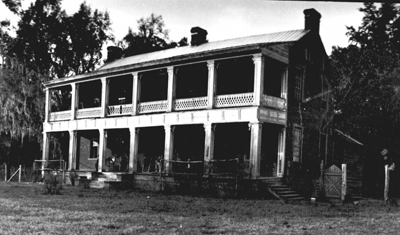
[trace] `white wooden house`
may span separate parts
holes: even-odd
[[[312,8],[305,12],[305,29],[257,35],[207,43],[206,31],[198,27],[192,28],[191,45],[122,58],[118,58],[119,49],[111,46],[109,54],[109,62],[94,72],[51,81],[45,84],[46,96],[46,119],[43,125],[43,159],[48,160],[52,137],[63,132],[68,137],[68,153],[64,154],[69,170],[75,169],[79,172],[97,172],[97,175],[114,173],[144,177],[153,175],[161,170],[165,173],[193,173],[206,176],[214,171],[229,172],[229,168],[222,166],[230,160],[240,167],[246,177],[254,180],[269,177],[284,177],[290,167],[306,162],[307,155],[304,151],[309,132],[317,142],[310,142],[310,153],[325,154],[321,147],[327,144],[328,139],[322,128],[316,128],[317,122],[323,122],[328,103],[324,92],[329,88],[325,78],[326,54],[319,35],[320,14]],[[316,104],[320,113],[316,119],[307,118],[305,107],[311,103]],[[55,100],[58,95],[64,97],[62,102]],[[107,160],[114,156],[112,164]]]

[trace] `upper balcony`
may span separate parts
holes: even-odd
[[[287,73],[286,65],[271,59],[253,55],[242,57],[203,62],[152,70],[82,82],[50,89],[48,101],[51,103],[48,121],[57,121],[87,118],[105,118],[110,117],[184,111],[253,106],[262,106],[279,110],[286,110]]]

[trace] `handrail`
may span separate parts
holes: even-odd
[[[63,111],[51,112],[50,115],[49,120],[52,121],[67,120],[71,118],[71,110],[66,110],[68,111]]]
[[[142,102],[138,104],[138,112],[141,113],[161,112],[163,112],[167,110],[167,100],[164,100],[160,101]]]
[[[215,97],[216,101],[215,105],[217,108],[226,107],[245,106],[249,106],[254,104],[254,93],[241,93],[239,94],[219,95]]]
[[[96,108],[92,108],[78,109],[76,115],[77,118],[84,118],[95,117],[99,117],[101,114],[101,107],[94,107]]]

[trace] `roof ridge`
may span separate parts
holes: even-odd
[[[233,40],[238,39],[240,39],[254,37],[268,35],[278,34],[285,33],[296,32],[307,31],[311,31],[309,30],[302,29],[298,29],[296,30],[290,30],[275,32],[260,34],[251,35],[238,37],[225,39],[214,41],[209,42],[207,43],[221,42]]]

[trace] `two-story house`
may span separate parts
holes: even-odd
[[[213,42],[207,42],[207,31],[198,27],[192,28],[191,45],[122,58],[120,48],[110,47],[108,62],[102,67],[91,73],[50,81],[45,84],[46,96],[46,119],[43,125],[43,160],[49,159],[50,140],[61,133],[68,138],[68,153],[64,153],[68,168],[82,172],[104,174],[133,175],[132,181],[154,176],[154,172],[194,174],[204,176],[214,173],[228,173],[240,170],[246,178],[255,180],[270,177],[283,177],[290,172],[290,167],[300,167],[303,163],[326,158],[328,142],[327,120],[328,105],[327,92],[329,88],[324,73],[328,61],[319,33],[320,14],[313,9],[306,9],[305,14],[305,29],[258,35]]]

